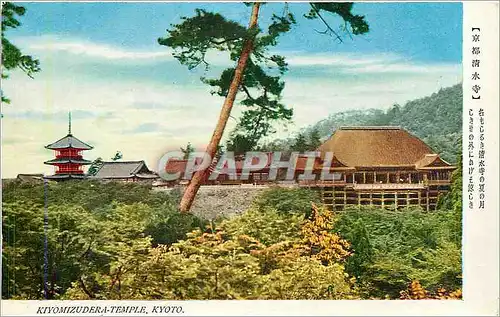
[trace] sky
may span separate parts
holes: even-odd
[[[61,3],[17,3],[27,8],[20,27],[6,32],[6,36],[26,54],[34,56],[40,60],[42,70],[33,80],[20,71],[13,71],[7,80],[2,80],[2,89],[11,101],[10,105],[2,105],[2,178],[9,178],[21,173],[53,173],[53,168],[42,163],[55,155],[43,147],[67,135],[68,110],[72,112],[72,133],[79,139],[94,146],[93,150],[86,152],[84,157],[91,160],[100,157],[109,160],[119,149],[123,154],[123,160],[145,160],[150,169],[157,170],[159,158],[168,151],[176,150],[190,142],[202,151],[209,140],[218,117],[223,98],[210,95],[210,88],[200,82],[200,76],[212,77],[226,67],[232,66],[224,54],[214,52],[209,55],[209,61],[213,66],[208,74],[201,69],[189,70],[174,58],[170,49],[157,43],[157,39],[166,35],[166,30],[180,21],[181,16],[192,16],[196,7],[218,12],[230,19],[247,26],[251,10],[242,3],[139,3],[115,2]],[[318,32],[324,30],[321,21],[302,18],[308,10],[308,3],[289,3],[288,10],[296,15],[297,22],[292,31],[281,38],[273,51],[286,57],[289,65],[282,102],[294,110],[293,121],[285,126],[279,125],[276,137],[285,137],[334,113],[353,109],[386,108],[428,95],[462,81],[462,3],[424,3],[354,3],[354,14],[364,15],[370,27],[369,34],[344,38],[342,44]],[[282,14],[285,3],[269,3],[261,8],[260,25],[264,28],[273,13]],[[338,18],[328,15],[327,20],[334,26],[341,25]],[[232,115],[237,118],[242,106],[236,105]],[[226,133],[234,127],[236,120],[230,119]]]

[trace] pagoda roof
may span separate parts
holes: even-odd
[[[421,166],[428,166],[429,163],[434,161],[438,156],[431,148],[420,139],[400,127],[394,126],[359,126],[355,127],[341,127],[334,132],[330,138],[321,145],[318,149],[323,155],[327,152],[333,152],[334,157],[343,164],[350,167],[399,167],[410,166],[414,167]],[[440,166],[451,166],[450,164],[441,160]]]
[[[72,163],[76,164],[87,165],[92,163],[91,161],[83,159],[62,158],[57,158],[59,159],[53,159],[45,162],[43,163],[48,165],[59,164]]]
[[[103,162],[100,168],[92,178],[109,179],[117,179],[137,177],[140,178],[149,178],[151,179],[158,178],[158,175],[148,169],[144,161],[123,161]]]
[[[93,147],[75,137],[70,133],[64,137],[49,145],[45,146],[45,148],[55,150],[59,149],[72,148],[78,149],[87,150],[93,149]]]
[[[87,176],[83,174],[56,174],[54,175],[46,176],[43,178],[48,179],[60,180],[65,179],[83,179],[87,178]]]

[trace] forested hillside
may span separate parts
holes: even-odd
[[[50,183],[44,191],[44,184],[29,184],[17,181],[3,183],[3,210],[2,299],[96,299],[119,300],[296,299],[461,299],[461,173],[460,169],[455,172],[452,194],[442,202],[439,212],[425,212],[417,207],[396,211],[365,206],[334,214],[321,205],[318,192],[307,189],[271,188],[259,193],[245,212],[225,219],[208,220],[177,212],[178,198],[175,193],[153,192],[149,186],[137,184],[103,183],[92,181],[69,181],[62,183]],[[47,238],[47,257],[44,261],[44,238]],[[47,232],[44,228],[44,212],[48,215]],[[44,192],[50,205],[44,211]],[[47,279],[44,285],[44,265],[47,265]],[[214,214],[207,206],[206,215]]]
[[[380,109],[354,110],[335,113],[313,125],[308,127],[293,139],[273,141],[272,146],[266,145],[266,147],[275,148],[285,144],[290,145],[295,151],[294,145],[301,145],[296,139],[302,139],[306,136],[318,135],[323,140],[329,137],[340,126],[380,126],[389,125],[400,126],[423,140],[446,160],[451,163],[456,163],[458,155],[461,151],[462,119],[462,88],[461,83],[451,87],[442,89],[430,96],[411,101],[402,106],[396,105],[386,111]],[[316,143],[312,139],[310,143]]]

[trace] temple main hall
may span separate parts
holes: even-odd
[[[438,197],[450,190],[452,171],[457,168],[444,160],[420,139],[400,127],[386,126],[363,127],[340,127],[317,149],[323,157],[327,152],[332,152],[334,160],[331,168],[331,172],[337,172],[337,177],[331,180],[322,180],[298,182],[302,186],[318,187],[321,191],[324,203],[335,210],[341,210],[349,206],[369,205],[398,208],[415,205],[420,206],[426,210],[432,210],[436,209]],[[319,175],[320,170],[316,169]]]

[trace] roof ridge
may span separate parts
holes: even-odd
[[[141,168],[145,166],[145,164],[144,160],[142,160],[138,163],[140,164],[130,173],[133,174],[137,174],[137,172],[141,170]]]
[[[101,163],[109,164],[120,163],[124,164],[122,163],[140,163],[144,162],[144,160],[128,161],[122,161],[119,160],[115,161],[104,161]]]
[[[70,133],[65,136],[52,143],[45,146],[45,148],[49,149],[53,149],[51,147],[58,143],[59,142],[67,138],[72,138],[79,142],[88,147],[88,149],[93,149],[94,147],[85,142],[82,141]],[[59,148],[77,148],[79,147],[74,147],[72,143],[69,143],[69,146],[61,147]],[[88,150],[84,148],[83,148],[81,149]]]
[[[45,146],[45,148],[49,148],[50,146],[59,142],[60,141],[61,141],[71,135],[67,135],[57,140],[56,141],[49,144]]]
[[[342,126],[337,129],[339,130],[405,130],[400,126]]]
[[[336,158],[341,162],[347,166],[366,167],[371,166],[375,167],[386,166],[414,166],[415,163],[424,157],[428,160],[434,158],[434,156],[425,156],[425,154],[434,154],[434,152],[425,142],[402,127],[396,126],[354,126],[348,127],[344,126],[335,130],[331,137],[322,144],[318,149],[324,154],[327,152],[333,152]]]

